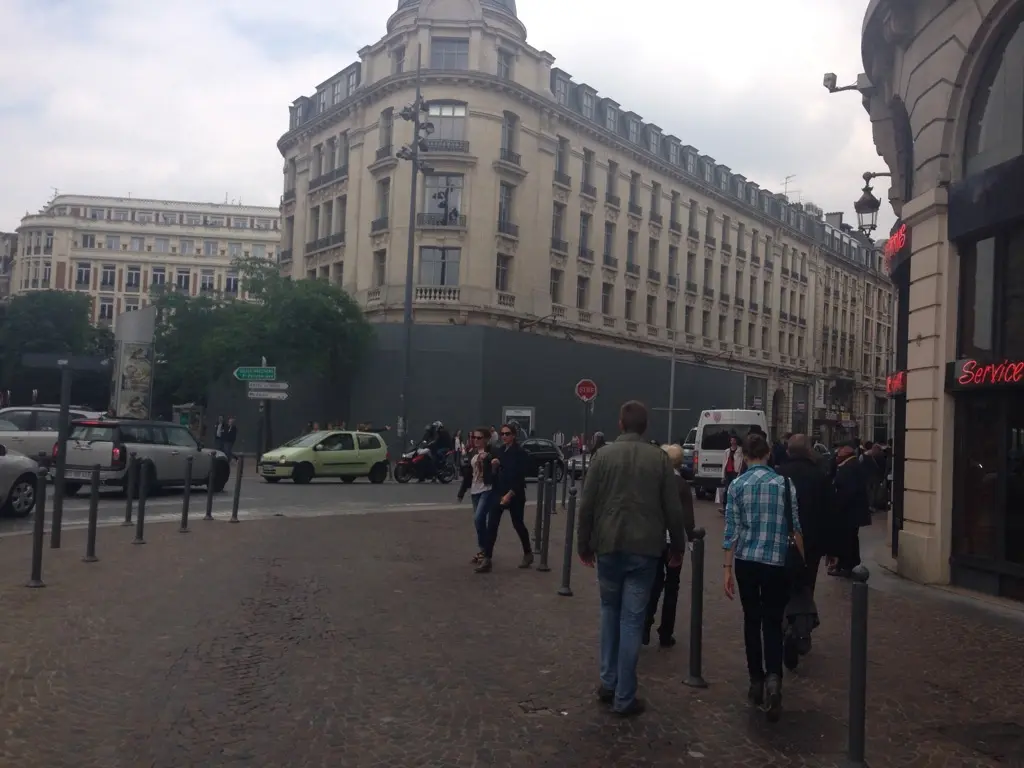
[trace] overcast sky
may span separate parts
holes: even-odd
[[[275,143],[287,127],[288,104],[357,58],[357,49],[380,38],[396,0],[173,0],[0,0],[0,95],[0,168],[0,231],[14,229],[26,211],[37,211],[57,189],[67,192],[277,205],[282,187],[282,160]],[[886,170],[872,145],[868,117],[856,92],[829,95],[821,85],[824,71],[836,72],[841,85],[853,82],[860,71],[860,28],[866,0],[719,0],[697,3],[674,0],[518,0],[518,14],[528,28],[530,44],[553,53],[560,68],[764,187],[780,192],[791,174],[790,197],[842,212],[855,224],[852,208],[865,170]],[[894,218],[886,203],[878,224],[887,229]],[[884,179],[877,197],[887,200]]]

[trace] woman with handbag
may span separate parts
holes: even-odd
[[[793,576],[804,568],[803,542],[796,494],[789,480],[766,465],[771,451],[767,440],[759,434],[750,434],[744,439],[743,449],[748,469],[731,483],[726,500],[726,523],[723,543],[725,596],[732,601],[738,589],[743,612],[744,638],[750,684],[748,698],[752,704],[764,707],[770,722],[778,721],[781,711],[784,640],[784,616]]]

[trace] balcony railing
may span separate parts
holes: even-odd
[[[424,228],[451,228],[462,229],[466,228],[467,222],[466,216],[447,213],[417,213],[417,227]]]
[[[789,317],[788,313],[781,311],[780,312],[780,320],[788,322],[789,318]]]
[[[705,297],[712,298],[714,297],[714,289],[706,285],[703,290],[703,294]]]
[[[606,203],[616,208],[621,208],[621,201],[620,197],[610,193],[606,193],[605,198]]]
[[[780,271],[782,276],[787,277],[790,275],[790,270],[786,267],[781,267]]]
[[[344,165],[329,171],[313,179],[309,185],[309,192],[337,180],[348,177],[348,166]]]
[[[755,313],[759,312],[759,305],[756,301],[751,301],[749,307],[750,311],[755,312]]]
[[[502,148],[500,151],[500,161],[508,163],[518,166],[521,166],[521,155],[518,153],[506,148]]]
[[[726,254],[732,254],[733,249],[730,243],[723,242],[721,245],[721,251]]]
[[[688,238],[696,241],[700,239],[700,235],[699,230],[694,227],[688,227],[687,234]]]
[[[587,248],[581,245],[578,250],[578,257],[582,260],[593,264],[594,258],[594,253],[592,249]]]
[[[639,264],[627,262],[626,267],[626,273],[630,275],[636,276],[640,276],[640,268]]]
[[[808,279],[806,275],[800,275],[800,282],[804,284],[808,284]]]
[[[761,264],[761,260],[759,256],[753,253],[750,257],[750,262],[755,265],[759,265]]]
[[[393,148],[391,144],[379,147],[376,151],[376,155],[375,156],[377,161],[380,161],[392,156],[393,152],[392,151]]]
[[[554,173],[554,183],[562,186],[571,188],[572,182],[571,176],[563,172],[556,170]]]
[[[801,317],[800,319],[799,317],[798,323],[800,327],[806,327],[807,323],[807,322],[805,318]]]
[[[659,213],[652,212],[650,215],[650,219],[651,223],[661,226],[663,223],[663,215]]]
[[[735,299],[735,306],[742,309],[745,305],[745,303],[744,299],[738,296]]]
[[[389,227],[389,218],[385,216],[376,219],[371,222],[371,233],[381,232],[387,230]]]
[[[717,240],[714,236],[710,235],[705,235],[705,244],[713,248],[717,247]]]
[[[499,233],[508,236],[518,238],[519,236],[519,229],[518,225],[503,219],[499,219],[497,223],[497,229]]]
[[[643,213],[643,207],[631,201],[628,205],[628,213],[633,216],[638,217],[642,217]]]
[[[742,260],[747,258],[747,251],[739,247],[736,252],[736,258]]]
[[[617,258],[607,253],[603,254],[603,265],[610,268],[614,269],[618,269],[619,264]]]
[[[697,294],[698,290],[698,287],[695,281],[687,281],[685,289],[687,293],[693,294]]]
[[[551,239],[551,250],[559,253],[568,254],[569,246],[568,242],[557,238],[553,236]]]
[[[681,222],[674,220],[670,220],[669,227],[670,231],[681,234],[682,230]]]
[[[767,306],[765,306],[762,311],[762,314],[766,316],[767,317],[771,317],[772,315],[772,308]]]
[[[678,289],[679,285],[679,279],[678,275],[670,274],[667,278],[667,283],[669,287],[673,288]]]
[[[661,282],[661,272],[657,270],[649,268],[647,272],[647,279],[652,282],[659,283]]]
[[[288,263],[292,261],[293,253],[291,249],[287,249],[280,251],[279,258],[281,263]]]
[[[427,139],[427,152],[453,152],[457,154],[469,154],[469,142],[458,139]]]
[[[731,304],[731,298],[729,294],[724,292],[719,294],[719,301],[724,304]]]
[[[584,181],[581,185],[581,193],[585,196],[595,200],[597,199],[597,191],[595,186]]]

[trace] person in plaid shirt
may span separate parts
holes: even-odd
[[[743,450],[749,469],[730,484],[726,500],[726,523],[723,543],[726,598],[733,600],[738,586],[744,618],[744,637],[750,684],[748,698],[754,705],[765,707],[769,721],[774,722],[780,717],[784,640],[783,621],[790,590],[789,576],[785,566],[790,534],[785,508],[786,490],[789,485],[794,534],[798,546],[802,548],[797,496],[789,481],[766,465],[771,451],[767,440],[759,434],[749,434],[744,441]]]

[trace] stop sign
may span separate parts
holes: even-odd
[[[593,380],[587,379],[581,379],[576,385],[575,389],[576,395],[583,402],[588,403],[596,399],[598,391],[597,385]]]

